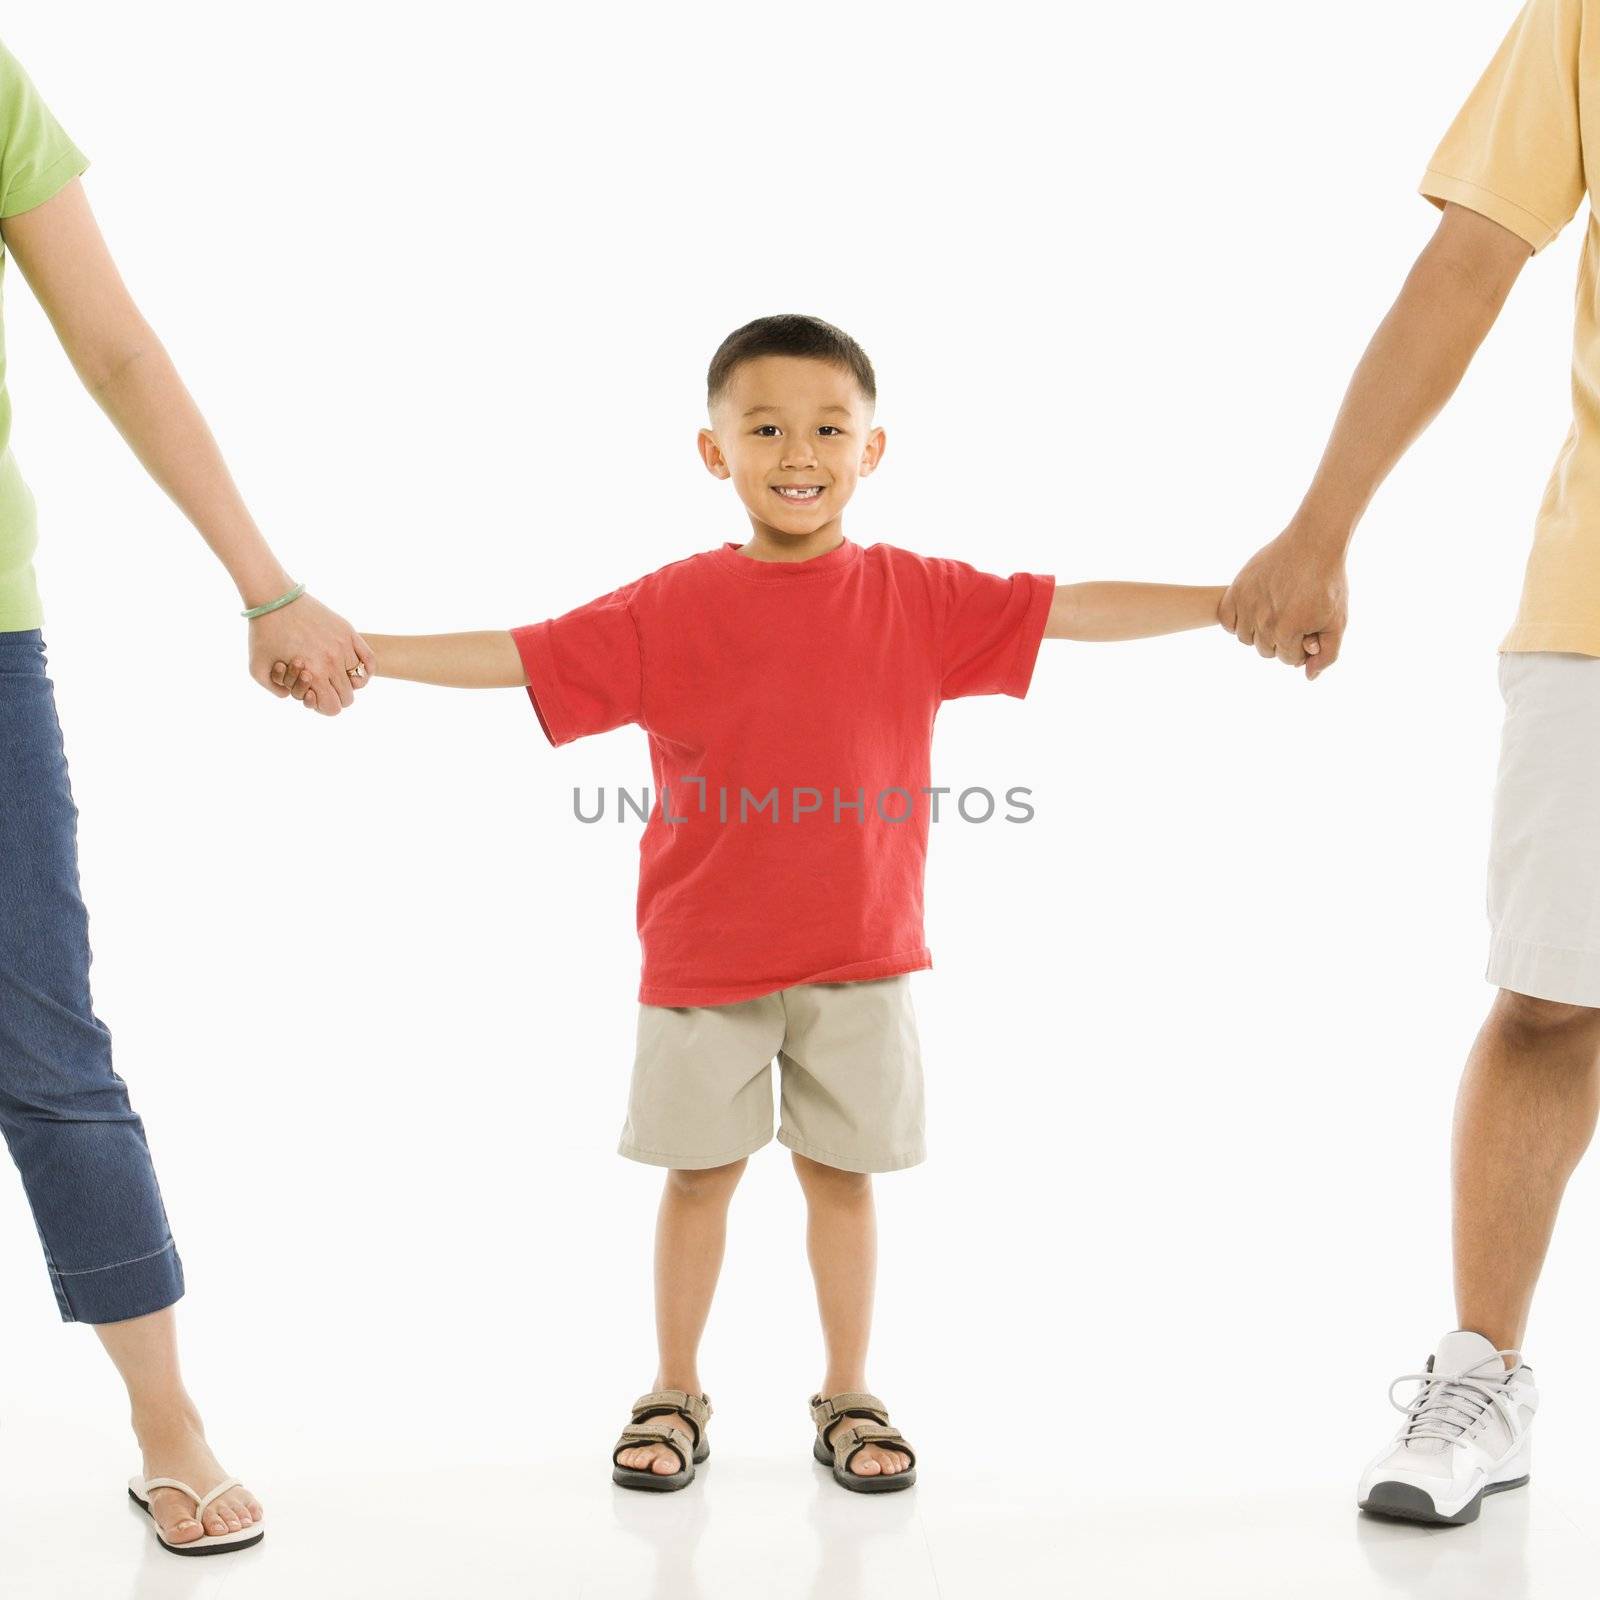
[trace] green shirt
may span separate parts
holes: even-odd
[[[86,169],[88,162],[59,126],[16,59],[0,43],[0,220],[40,206]],[[0,323],[0,632],[30,630],[41,626],[42,615],[32,562],[37,537],[33,497],[22,479],[10,449],[11,403],[5,383],[4,326]],[[0,243],[0,278],[3,282],[4,250]]]

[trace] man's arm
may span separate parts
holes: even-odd
[[[500,630],[421,636],[363,635],[372,653],[372,675],[457,688],[526,687],[527,680],[516,643],[509,631]],[[272,681],[315,709],[315,689],[306,674],[293,681],[283,660],[272,666]]]
[[[1150,637],[1212,625],[1218,621],[1218,604],[1224,592],[1222,586],[1200,587],[1124,582],[1096,582],[1056,587],[1043,636],[1088,641],[1110,641]]]
[[[1225,594],[1219,613],[1223,626],[1265,657],[1305,666],[1313,679],[1337,660],[1346,624],[1345,552],[1369,503],[1389,472],[1452,396],[1532,250],[1517,234],[1464,207],[1448,203],[1435,233],[1415,264],[1352,377],[1317,472],[1290,525],[1246,564]]]

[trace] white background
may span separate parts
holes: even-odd
[[[333,722],[274,701],[248,681],[234,591],[83,394],[14,268],[6,292],[17,454],[40,502],[46,633],[79,807],[97,1003],[146,1126],[191,1287],[180,1308],[188,1377],[219,1449],[278,1519],[261,1552],[175,1575],[116,1508],[131,1452],[117,1383],[86,1328],[60,1328],[19,1184],[0,1184],[6,1554],[50,1594],[453,1593],[452,1563],[501,1540],[505,1557],[474,1593],[834,1594],[986,1592],[1010,1559],[1016,1592],[1168,1593],[1168,1562],[1192,1594],[1435,1592],[1468,1549],[1499,1562],[1496,1593],[1573,1594],[1534,1556],[1600,1498],[1593,1446],[1594,1174],[1574,1180],[1528,1341],[1546,1396],[1533,1501],[1447,1539],[1388,1545],[1356,1523],[1353,1482],[1395,1423],[1383,1391],[1450,1327],[1446,1173],[1453,1084],[1485,1008],[1483,866],[1499,713],[1494,649],[1512,614],[1535,508],[1566,426],[1572,288],[1586,211],[1528,270],[1452,407],[1382,491],[1356,545],[1346,658],[1314,686],[1216,632],[1119,647],[1045,642],[1029,698],[948,705],[935,744],[936,782],[1034,789],[1034,822],[935,828],[927,876],[933,971],[913,979],[929,1078],[931,1161],[878,1182],[883,1254],[871,1379],[923,1456],[918,1509],[851,1500],[809,1475],[806,1397],[822,1375],[797,1188],[776,1145],[750,1162],[703,1357],[720,1476],[642,1509],[608,1483],[607,1449],[653,1372],[649,1250],[661,1173],[617,1157],[635,1021],[635,826],[576,824],[571,789],[650,782],[637,728],[550,751],[521,692],[472,695],[379,681]],[[847,532],[999,570],[1220,583],[1294,511],[1352,366],[1437,218],[1414,190],[1428,155],[1513,15],[1507,0],[1357,0],[1331,11],[1244,0],[1213,5],[759,8],[150,4],[12,7],[4,35],[93,164],[85,184],[127,279],[205,409],[255,513],[291,572],[374,633],[509,626],[555,614],[749,525],[694,453],[707,359],[732,327],[768,311],[807,310],[851,330],[876,362],[887,457],[846,514]],[[770,1482],[766,1511],[687,1503]]]

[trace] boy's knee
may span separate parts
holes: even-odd
[[[744,1172],[748,1157],[735,1162],[709,1168],[689,1169],[675,1168],[668,1171],[668,1184],[676,1193],[689,1198],[709,1197],[724,1193],[731,1193]]]
[[[1520,1046],[1536,1048],[1545,1044],[1572,1043],[1591,1040],[1600,1048],[1600,1009],[1538,998],[1502,988],[1497,995],[1493,1015],[1495,1024],[1510,1041]]]
[[[829,1166],[793,1150],[791,1154],[796,1173],[804,1187],[846,1194],[858,1193],[871,1187],[871,1174]]]

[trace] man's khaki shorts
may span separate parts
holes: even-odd
[[[1499,657],[1499,677],[1505,709],[1492,827],[1487,898],[1492,934],[1486,977],[1495,985],[1530,997],[1600,1008],[1600,658],[1561,652],[1506,652]]]
[[[781,1113],[777,1141],[820,1163],[857,1172],[883,1172],[914,1166],[925,1159],[923,1082],[918,1038],[907,973],[874,980],[798,985],[757,998],[725,1005],[672,1007],[641,1005],[628,1114],[618,1152],[636,1161],[673,1168],[700,1169],[731,1163],[750,1154],[773,1138],[772,1060],[781,1063]]]

